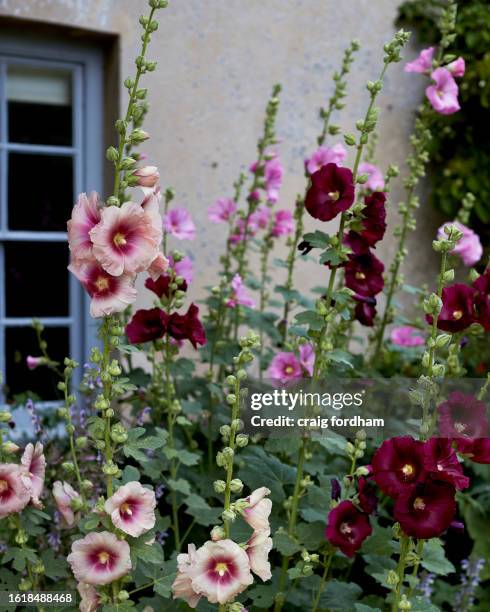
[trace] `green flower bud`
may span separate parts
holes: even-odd
[[[108,161],[115,162],[117,161],[119,156],[118,152],[116,148],[112,146],[110,146],[106,151],[106,157]]]
[[[241,493],[244,485],[240,479],[232,479],[230,483],[230,490],[234,493]]]
[[[228,375],[226,379],[226,384],[230,386],[234,386],[236,383],[236,377],[232,375]]]
[[[15,536],[15,542],[20,545],[27,543],[28,539],[27,533],[24,529],[20,528],[17,532]]]
[[[2,444],[2,451],[7,454],[14,454],[20,450],[20,447],[16,444],[11,441],[6,441],[6,442]]]
[[[63,462],[62,465],[63,470],[67,472],[69,474],[74,473],[75,470],[74,465],[72,462]]]
[[[130,596],[127,590],[120,590],[118,594],[118,598],[120,601],[124,601],[128,600]]]
[[[0,414],[0,423],[4,423],[8,422],[12,420],[12,414],[9,412],[5,411],[1,411]]]
[[[221,494],[225,492],[226,487],[226,483],[222,480],[215,480],[213,484],[214,491],[219,494]]]
[[[435,340],[435,346],[440,349],[443,348],[450,343],[452,338],[451,334],[444,333],[438,335]]]
[[[237,446],[237,447],[242,448],[246,447],[248,444],[248,440],[249,442],[248,436],[244,434],[238,434],[235,441]]]
[[[397,585],[399,581],[399,577],[396,571],[394,570],[389,570],[386,580],[388,585],[393,586]]]
[[[233,522],[236,518],[236,514],[234,511],[230,510],[225,510],[221,515],[224,522]]]
[[[237,399],[237,396],[234,394],[228,394],[226,398],[227,403],[231,405],[236,403]]]
[[[356,144],[356,139],[354,135],[350,134],[346,134],[345,136],[344,134],[344,139],[345,143],[349,146],[355,146]]]

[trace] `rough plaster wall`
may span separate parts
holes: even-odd
[[[217,260],[223,246],[224,233],[207,222],[206,208],[216,197],[231,195],[233,182],[241,170],[254,160],[256,141],[260,132],[265,104],[274,81],[283,83],[277,133],[283,142],[279,149],[286,171],[280,206],[292,208],[296,193],[304,190],[303,158],[314,146],[319,127],[317,112],[332,90],[330,76],[340,63],[344,47],[356,36],[362,46],[348,83],[349,102],[342,114],[333,118],[347,131],[353,131],[355,121],[363,116],[367,102],[366,81],[376,79],[381,67],[383,43],[392,37],[398,0],[237,0],[170,0],[168,9],[160,13],[160,27],[151,44],[149,57],[158,60],[158,70],[143,83],[150,86],[150,109],[147,126],[152,138],[143,148],[160,168],[164,186],[173,185],[177,194],[176,202],[188,206],[201,229],[195,242],[175,245],[187,247],[195,261],[196,283],[200,288],[214,282]],[[121,37],[121,72],[123,76],[133,75],[133,61],[139,47],[138,16],[148,8],[145,0],[0,0],[0,13],[118,33]],[[408,149],[407,142],[412,126],[414,109],[423,95],[423,77],[403,73],[403,63],[390,68],[380,100],[381,109],[379,163],[384,169],[390,162],[402,165]],[[414,284],[431,279],[432,263],[430,244],[436,225],[435,216],[423,201],[417,238],[411,240],[412,257],[405,269]],[[318,284],[324,271],[320,269],[316,279],[310,263],[307,274],[298,273],[299,285]],[[381,258],[389,264],[394,248],[393,239],[389,236],[378,249]],[[399,178],[392,193],[391,226],[397,220],[393,205],[401,195]],[[416,53],[414,45],[405,53],[410,60]],[[282,274],[279,269],[276,274],[279,283]]]

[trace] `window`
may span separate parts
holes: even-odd
[[[89,47],[56,44],[44,41],[29,42],[29,38],[3,36],[0,45],[0,368],[4,381],[2,401],[10,401],[17,394],[30,389],[44,400],[57,399],[56,380],[44,369],[28,371],[25,356],[39,354],[35,332],[31,327],[32,318],[37,318],[43,323],[50,356],[59,361],[69,354],[82,364],[94,339],[94,325],[88,314],[88,299],[77,281],[67,270],[69,254],[66,233],[66,223],[77,195],[82,191],[100,190],[102,182],[102,63],[100,54]]]

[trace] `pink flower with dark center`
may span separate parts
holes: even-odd
[[[201,594],[194,591],[192,584],[192,570],[196,562],[196,549],[194,544],[188,544],[188,553],[182,553],[177,556],[178,573],[172,585],[173,599],[183,599],[191,608],[195,608],[201,598]]]
[[[248,231],[254,235],[260,229],[265,229],[268,227],[270,215],[270,210],[267,206],[261,205],[250,216],[248,222]]]
[[[67,558],[76,579],[90,585],[106,585],[124,576],[131,570],[130,549],[127,542],[119,539],[112,533],[105,531],[88,533],[84,538],[73,541],[71,552]]]
[[[341,143],[338,143],[332,147],[321,146],[312,154],[311,158],[306,160],[305,163],[306,168],[309,174],[313,174],[328,163],[334,163],[339,166],[342,165],[347,155],[347,152],[345,148]]]
[[[94,586],[82,582],[78,582],[77,589],[80,595],[81,599],[79,606],[80,612],[96,612],[99,607],[100,603],[100,597],[97,592]]]
[[[89,197],[84,193],[79,195],[77,203],[73,209],[71,219],[67,222],[68,238],[69,247],[74,260],[91,260],[93,256],[92,252],[93,246],[90,234],[91,230],[100,222],[101,217],[101,213],[98,207],[98,193],[92,192]]]
[[[472,285],[476,292],[474,304],[476,314],[475,321],[482,325],[486,332],[490,331],[490,268],[487,268],[473,283]]]
[[[251,308],[255,308],[256,304],[252,297],[249,295],[248,291],[241,278],[239,274],[235,274],[231,282],[232,293],[230,297],[226,302],[226,306],[230,308],[234,308],[238,305],[242,305]]]
[[[274,157],[273,159],[266,161],[264,168],[264,175],[266,194],[267,200],[272,203],[277,203],[279,196],[279,191],[282,183],[283,173],[283,168],[278,158]]]
[[[45,364],[46,363],[46,359],[44,357],[40,356],[35,357],[30,355],[29,354],[26,358],[26,363],[27,367],[29,370],[33,370],[40,366]]]
[[[452,438],[462,438],[469,439],[480,438],[488,436],[488,425],[487,412],[485,403],[474,396],[458,391],[449,393],[447,400],[438,406],[439,420],[439,432],[441,436]]]
[[[274,237],[277,237],[291,234],[294,230],[294,226],[293,215],[291,211],[287,210],[280,210],[275,213],[273,226],[271,232]]]
[[[351,557],[360,549],[364,541],[371,535],[372,531],[368,516],[364,513],[359,511],[350,500],[345,500],[329,512],[327,522],[325,533],[327,539],[332,545],[339,548],[346,556]]]
[[[293,352],[278,352],[273,358],[267,371],[268,377],[279,381],[284,384],[302,377],[302,367],[300,362]]]
[[[419,330],[409,325],[405,325],[393,329],[390,336],[391,342],[396,345],[406,347],[411,347],[420,346],[424,345],[425,341]]]
[[[418,482],[424,481],[428,475],[424,466],[424,444],[408,436],[402,436],[389,439],[384,441],[375,453],[372,460],[373,476],[376,483],[381,490],[392,497],[397,497],[400,493],[412,488]]]
[[[270,537],[270,530],[265,530],[263,531],[255,531],[247,542],[246,552],[248,556],[251,571],[258,576],[264,581],[270,580],[272,576],[270,563],[268,560],[268,555],[272,548],[273,543]]]
[[[91,298],[90,313],[92,317],[100,317],[122,311],[136,300],[137,292],[134,286],[134,276],[126,274],[116,277],[113,276],[105,270],[96,262],[78,264],[73,261],[68,268],[81,283]]]
[[[432,65],[435,48],[430,46],[429,48],[422,50],[418,57],[414,60],[406,64],[404,68],[405,72],[425,73],[429,73],[432,69]]]
[[[13,513],[19,512],[27,506],[31,498],[31,493],[30,489],[26,487],[22,479],[22,475],[21,468],[15,464],[0,464],[0,519],[1,519]]]
[[[470,483],[469,478],[464,475],[462,467],[454,450],[450,439],[446,438],[431,438],[424,443],[424,466],[434,481],[442,481],[450,483],[457,489],[461,490],[468,487]]]
[[[447,115],[453,114],[460,110],[460,106],[458,100],[458,87],[451,73],[445,68],[438,68],[432,72],[431,77],[435,84],[427,87],[426,94],[428,99],[435,111],[440,114]]]
[[[340,213],[349,209],[354,202],[355,192],[352,173],[350,169],[346,168],[339,168],[335,163],[329,163],[316,172],[311,177],[311,185],[307,193],[305,200],[305,206],[310,215],[314,218],[323,221],[328,221],[334,218]]]
[[[73,488],[68,482],[54,481],[52,491],[58,510],[69,527],[73,526],[76,521],[76,516],[72,504],[73,501],[81,502],[81,497],[79,493],[73,489]]]
[[[462,237],[451,251],[451,253],[460,257],[465,266],[471,267],[479,261],[483,254],[483,248],[479,236],[475,232],[458,221],[453,221],[455,222],[446,223],[438,229],[438,239],[444,239],[448,237],[444,231],[444,227],[454,226],[463,233]]]
[[[256,531],[270,530],[269,518],[272,508],[272,501],[266,498],[271,492],[268,488],[262,487],[253,491],[250,496],[245,499],[249,505],[242,511],[242,515],[245,521]]]
[[[133,172],[133,176],[137,177],[138,181],[136,184],[141,187],[148,188],[154,188],[158,182],[160,177],[157,166],[144,166],[139,168]]]
[[[299,345],[299,360],[304,372],[311,376],[313,375],[313,371],[315,359],[315,355],[313,347],[311,343],[307,343]]]
[[[155,514],[156,500],[154,492],[142,486],[139,482],[133,481],[122,486],[105,502],[104,509],[110,515],[112,522],[115,526],[133,537],[138,537],[153,528],[155,524]]]
[[[220,198],[212,205],[208,209],[208,219],[213,223],[219,223],[228,222],[237,210],[237,206],[233,199],[227,198]]]
[[[454,77],[463,77],[465,73],[465,61],[463,57],[459,57],[447,65],[445,69],[449,70]]]
[[[149,212],[140,205],[130,202],[125,202],[121,207],[111,206],[106,207],[102,210],[100,223],[91,230],[90,234],[93,244],[93,254],[103,269],[113,276],[119,276],[123,274],[134,274],[147,269],[157,256],[160,244],[161,235],[160,228],[156,226],[153,211],[154,206],[149,207]]]
[[[490,464],[490,440],[489,436],[484,438],[478,438],[471,440],[466,440],[459,437],[456,441],[458,451],[468,457],[473,462],[481,464]]]
[[[38,441],[35,446],[31,442],[26,446],[21,459],[21,471],[23,484],[30,490],[32,504],[38,508],[43,508],[40,498],[43,489],[45,476],[46,460],[43,451],[43,445]]]
[[[382,192],[385,186],[384,177],[383,173],[378,167],[370,163],[364,162],[359,165],[359,174],[368,174],[368,180],[364,183],[364,187],[374,192]]]
[[[165,231],[179,240],[193,240],[196,235],[196,228],[192,220],[190,213],[184,208],[174,208],[167,213],[163,218],[163,226]]]
[[[452,333],[456,333],[462,331],[468,327],[476,320],[474,310],[474,303],[476,295],[475,289],[464,284],[460,283],[456,283],[448,287],[444,287],[442,291],[442,308],[438,316],[437,325],[438,329]],[[427,322],[432,323],[432,315],[426,315]]]

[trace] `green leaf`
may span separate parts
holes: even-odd
[[[197,465],[200,461],[200,455],[196,453],[192,453],[184,449],[177,451],[176,458],[183,464],[187,466],[192,466]]]
[[[177,480],[168,479],[167,482],[168,486],[171,490],[179,492],[185,495],[191,495],[191,488],[190,483],[186,480],[180,478]]]
[[[248,596],[252,599],[253,605],[259,608],[268,609],[272,609],[274,602],[274,598],[277,591],[277,586],[270,584],[266,585],[259,585],[247,591]]]
[[[301,547],[297,541],[296,541],[290,536],[285,532],[279,532],[274,535],[273,544],[274,548],[278,550],[282,555],[287,556],[291,556],[300,551]]]
[[[136,481],[139,482],[141,478],[140,472],[133,466],[126,466],[123,471],[121,480],[122,484],[126,484],[130,482]]]
[[[362,593],[361,587],[355,583],[351,582],[341,582],[337,580],[331,580],[328,583],[321,597],[321,606],[333,610],[351,612],[355,605],[356,601]]]
[[[381,612],[381,608],[374,608],[370,606],[361,603],[357,603],[356,602],[355,607],[356,612]]]
[[[271,490],[271,498],[277,502],[282,502],[285,498],[284,485],[294,484],[296,476],[296,470],[294,467],[281,462],[278,458],[265,452],[263,448],[257,446],[255,447],[248,447],[241,455],[244,465],[239,472],[239,476],[252,490],[264,486]]]
[[[304,523],[302,522],[297,525],[297,533],[299,541],[309,550],[316,550],[325,543],[325,516],[323,520],[311,523]]]
[[[297,314],[295,317],[296,322],[301,325],[304,324],[308,325],[312,330],[319,331],[325,326],[325,320],[323,316],[314,311],[309,310]]]
[[[334,266],[338,266],[342,261],[339,251],[335,248],[330,248],[322,252],[319,259],[319,263],[323,265],[324,264],[328,263]]]
[[[328,234],[318,230],[314,231],[316,232],[308,233],[304,234],[303,240],[308,242],[313,248],[327,248],[330,242],[330,238]]]
[[[149,544],[139,538],[136,542],[131,545],[131,557],[142,561],[146,563],[155,564],[163,563],[164,558],[162,546],[156,542]],[[147,540],[148,542],[148,534],[146,534]]]
[[[353,369],[354,368],[352,356],[347,352],[340,349],[335,349],[327,353],[328,359],[336,363],[339,363]]]
[[[347,444],[347,439],[331,430],[322,435],[314,436],[314,441],[320,444],[324,448],[331,454],[335,456],[346,456]]]
[[[52,549],[48,549],[41,553],[41,558],[45,568],[45,575],[50,578],[54,580],[61,578],[66,578],[69,574],[68,569],[68,565],[65,559],[61,556],[55,557],[55,553]]]
[[[455,572],[455,568],[451,562],[446,558],[444,549],[441,540],[434,538],[425,542],[422,555],[421,565],[429,572],[439,575],[447,575],[450,573]]]
[[[141,463],[149,462],[149,457],[142,450],[155,450],[165,445],[168,437],[168,432],[162,429],[157,428],[157,435],[151,436],[143,437],[146,432],[145,428],[141,427],[137,427],[128,431],[128,438],[126,442],[123,446],[123,452],[126,457],[131,457]]]
[[[187,506],[186,513],[192,516],[198,524],[207,526],[215,524],[222,510],[218,508],[213,508],[207,503],[205,499],[194,493],[184,499],[184,502]]]

